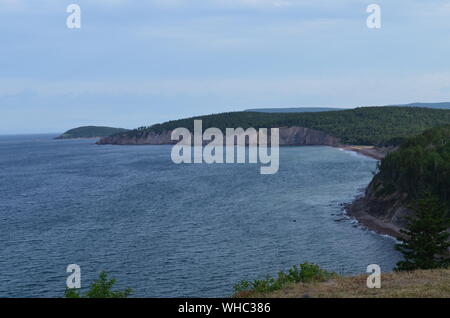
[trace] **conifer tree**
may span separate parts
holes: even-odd
[[[408,217],[408,224],[402,232],[405,236],[395,248],[404,254],[404,260],[397,263],[396,270],[404,270],[429,269],[446,267],[450,265],[450,259],[446,255],[450,246],[449,238],[450,234],[446,231],[450,225],[450,221],[447,208],[438,198],[430,194],[426,194],[423,199],[419,200],[416,207],[412,208],[415,213],[413,217]]]

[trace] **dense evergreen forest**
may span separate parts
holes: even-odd
[[[410,200],[415,200],[420,198],[424,193],[428,192],[434,194],[450,206],[450,125],[438,127],[426,131],[418,136],[410,138],[401,145],[398,150],[387,155],[380,165],[380,170],[376,178],[381,178],[386,194],[392,193],[396,191],[407,193]]]
[[[121,128],[117,128],[98,126],[85,126],[76,128],[67,131],[61,135],[54,139],[66,139],[85,138],[104,137],[115,134],[120,133],[126,132],[128,130]]]
[[[216,127],[221,129],[242,127],[246,128],[250,127],[259,128],[286,127],[299,126],[319,130],[338,138],[345,144],[382,146],[387,145],[397,145],[407,138],[419,134],[427,129],[441,125],[450,124],[450,110],[409,107],[362,107],[348,110],[307,113],[271,113],[249,112],[235,112],[207,115],[171,121],[147,127],[143,127],[130,131],[124,134],[138,138],[152,132],[159,133],[181,127],[189,128],[192,132],[194,119],[201,119],[203,123],[203,129],[210,127]]]

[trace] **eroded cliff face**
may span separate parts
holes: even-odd
[[[142,133],[141,135],[133,136],[127,133],[114,135],[112,136],[102,138],[96,143],[102,145],[106,144],[121,145],[154,145],[173,144],[177,142],[171,140],[171,131],[168,131],[160,134],[154,133]]]
[[[301,127],[281,127],[279,130],[280,138],[280,142],[279,140],[281,146],[302,145],[317,145],[336,146],[340,143],[338,139],[323,132],[307,128]]]
[[[279,130],[279,140],[280,146],[312,145],[317,145],[336,146],[340,143],[338,139],[323,132],[303,127],[281,127]],[[159,134],[155,133],[148,133],[144,132],[138,136],[132,136],[126,133],[103,138],[97,144],[133,145],[153,145],[174,144],[178,142],[171,140],[171,135],[172,131],[167,131]]]
[[[414,200],[409,197],[407,193],[399,191],[397,186],[393,184],[389,184],[389,181],[384,181],[377,173],[367,187],[363,195],[355,199],[352,203],[343,205],[347,212],[358,220],[360,224],[364,225],[368,228],[382,234],[386,234],[395,237],[406,237],[402,231],[408,224],[408,218],[414,217],[415,213],[410,207],[416,204]]]
[[[383,234],[387,234],[396,237],[402,237],[401,229],[405,227],[407,223],[406,217],[413,215],[413,211],[408,208],[410,205],[407,194],[392,190],[385,186],[378,176],[375,176],[365,191],[364,195],[358,198],[346,207],[347,212],[358,220],[362,224],[366,226],[370,229]]]
[[[402,228],[406,225],[407,221],[405,217],[412,215],[412,211],[408,208],[409,204],[408,195],[397,191],[392,192],[388,191],[382,182],[376,177],[375,177],[365,191],[365,199],[367,206],[367,212],[371,215],[385,222],[388,222]]]

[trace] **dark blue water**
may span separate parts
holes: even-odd
[[[67,264],[81,265],[82,283],[85,287],[103,269],[118,279],[118,287],[133,287],[136,296],[146,297],[203,296],[229,296],[233,285],[243,279],[261,278],[305,261],[313,262],[339,273],[364,273],[368,264],[377,263],[386,271],[391,270],[399,256],[393,249],[394,241],[357,227],[350,220],[337,222],[342,217],[340,204],[351,200],[358,190],[370,181],[377,162],[369,158],[327,147],[290,147],[280,149],[280,171],[274,175],[259,175],[259,165],[228,164],[218,165],[174,165],[170,158],[170,146],[96,146],[92,140],[56,141],[49,136],[5,136],[0,138],[0,296],[62,297],[65,286]]]

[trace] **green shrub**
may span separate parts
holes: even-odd
[[[112,289],[116,281],[114,278],[108,280],[107,273],[103,270],[100,274],[98,279],[91,284],[89,289],[85,294],[80,294],[79,289],[66,289],[64,297],[67,298],[127,298],[133,291],[129,288],[122,291],[113,291]]]
[[[268,276],[265,280],[255,280],[252,282],[243,280],[234,286],[234,292],[237,293],[252,291],[262,293],[281,289],[287,284],[303,282],[303,283],[318,282],[325,281],[330,278],[336,276],[336,274],[321,269],[318,265],[306,262],[298,266],[294,266],[286,272],[279,271],[276,278]]]

